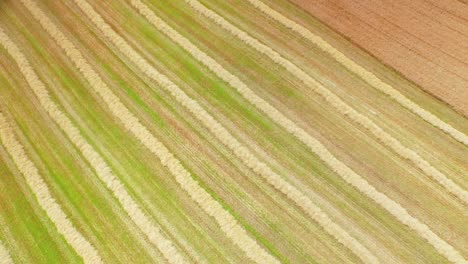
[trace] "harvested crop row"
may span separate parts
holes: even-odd
[[[34,193],[40,205],[66,240],[76,251],[83,259],[87,263],[103,263],[97,251],[76,229],[52,196],[46,184],[39,174],[38,170],[25,152],[21,144],[16,138],[12,129],[3,114],[0,112],[0,139],[16,165],[24,176],[29,186]],[[0,28],[0,41],[5,48],[10,52],[15,53],[12,47],[13,43],[7,37]]]
[[[180,262],[183,259],[172,244],[173,243],[163,237],[160,231],[143,212],[125,189],[123,185],[113,174],[111,170],[102,157],[86,141],[70,120],[64,113],[60,111],[56,104],[52,101],[46,88],[40,80],[21,51],[9,39],[5,39],[10,48],[10,53],[19,66],[29,85],[36,95],[44,108],[52,118],[63,130],[92,166],[100,178],[113,193],[117,198],[126,212],[139,228],[147,235],[151,242],[157,246],[168,257],[176,262]]]
[[[73,44],[50,20],[34,3],[28,0],[21,1],[46,30],[58,43],[91,85],[96,90],[103,100],[108,106],[114,116],[118,118],[129,131],[146,147],[161,160],[162,164],[168,168],[182,188],[194,199],[207,214],[215,218],[223,231],[237,244],[241,246],[250,256],[258,262],[263,262],[276,263],[276,260],[259,246],[254,240],[249,237],[247,233],[231,215],[203,189],[199,185],[191,176],[189,173],[166,147],[150,133],[146,127],[142,125],[138,119],[122,104],[120,100],[108,87],[100,77],[87,62]],[[182,262],[182,259],[172,252],[167,251],[162,253],[173,263]],[[162,244],[163,249],[169,245]]]
[[[319,36],[313,33],[306,28],[283,15],[279,12],[271,8],[260,0],[246,0],[259,10],[280,23],[286,27],[299,34],[304,38],[310,41],[317,46],[323,51],[327,53],[349,70],[360,77],[376,89],[387,95],[401,105],[420,117],[427,122],[443,131],[464,145],[468,146],[468,136],[453,127],[440,119],[436,116],[418,105],[406,97],[394,88],[380,79],[376,75],[362,67],[332,46]]]
[[[187,0],[186,2],[197,11],[209,18],[222,27],[261,53],[266,55],[276,63],[280,65],[304,83],[310,87],[321,96],[337,111],[365,128],[380,140],[385,145],[389,147],[396,153],[405,159],[410,161],[426,174],[430,176],[463,202],[468,204],[468,192],[459,186],[417,154],[416,152],[404,146],[396,139],[382,129],[371,120],[347,104],[332,92],[327,89],[320,83],[288,60],[284,58],[278,53],[241,30],[217,14],[205,7],[197,1]]]
[[[0,10],[0,26],[28,63],[29,73],[21,70],[13,56],[0,44],[0,108],[13,132],[54,198],[75,228],[95,249],[105,263],[171,263],[129,214],[115,193],[102,178],[105,170],[98,171],[96,159],[78,146],[74,137],[50,115],[50,106],[45,107],[36,93],[43,93],[76,130],[77,135],[93,150],[147,218],[173,246],[186,263],[244,263],[269,262],[259,256],[251,257],[259,248],[275,261],[283,263],[447,263],[468,261],[468,230],[465,204],[409,161],[384,144],[365,128],[339,112],[310,87],[283,67],[189,6],[186,1],[119,0],[102,1],[96,0],[37,1],[26,0],[33,3],[61,34],[54,37],[21,1],[6,1]],[[310,41],[266,15],[248,1],[195,0],[301,69],[356,110],[467,190],[466,146],[411,112],[352,72]],[[84,263],[82,258],[67,241],[38,202],[26,179],[0,140],[0,239],[16,263]],[[285,0],[258,0],[318,35],[362,66],[415,102],[466,134],[468,124],[464,118],[379,61],[337,34],[333,29]],[[241,232],[259,247],[240,246],[239,233],[228,224],[221,228],[211,198],[236,220]],[[187,191],[191,178],[207,196],[195,196]],[[131,131],[128,116],[116,117],[126,110],[142,126]],[[334,225],[355,241],[340,242]],[[112,99],[104,98],[102,83],[109,89]],[[309,201],[322,212],[316,215],[308,206]],[[33,74],[41,82],[32,85],[28,80]],[[72,45],[71,50],[64,51],[63,39]],[[90,70],[103,82],[90,80]],[[106,32],[93,16],[109,27]],[[245,98],[249,91],[255,98]]]
[[[167,252],[167,255],[177,260],[182,258],[169,240],[165,239],[160,232],[159,228],[155,226],[141,210],[125,189],[123,185],[113,174],[111,170],[104,160],[86,141],[68,117],[64,113],[60,111],[56,104],[52,101],[46,88],[32,68],[27,60],[16,45],[3,33],[3,37],[2,43],[8,45],[10,53],[17,63],[31,88],[34,92],[39,100],[42,106],[67,135],[92,166],[100,178],[113,193],[117,198],[126,212],[135,223],[162,252]]]
[[[450,260],[456,262],[463,262],[464,259],[459,252],[429,229],[426,225],[410,215],[403,207],[382,193],[377,190],[364,179],[343,163],[335,158],[322,144],[273,107],[250,90],[245,89],[242,95],[288,131],[294,135],[304,143],[346,181],[374,200],[392,214],[400,221],[408,226],[415,231],[437,249],[439,253],[445,256]],[[367,118],[361,115],[341,101],[338,97],[327,90],[296,66],[283,58],[277,53],[250,36],[233,25],[217,14],[203,6],[202,4],[194,0],[186,0],[187,3],[195,10],[211,20],[232,34],[236,36],[260,52],[267,55],[274,61],[283,66],[302,79],[317,86],[319,90],[327,100],[348,116],[352,116],[364,125],[368,125],[372,128],[371,131],[380,135],[388,135],[385,140],[390,142],[391,146],[402,145],[394,139],[374,124]],[[453,187],[454,184],[457,188],[451,191],[458,193],[460,198],[464,201],[468,201],[468,196],[466,196],[466,192],[445,177],[446,180],[440,178],[442,185]],[[432,167],[420,166],[427,170],[431,171]],[[411,153],[417,154],[410,150],[405,148]]]
[[[102,17],[88,4],[84,1],[78,0],[74,0],[102,32],[125,54],[144,72],[151,78],[156,81],[173,95],[179,103],[183,105],[191,112],[224,144],[234,152],[247,166],[266,179],[273,186],[284,193],[297,204],[301,207],[328,232],[334,236],[339,241],[345,245],[350,247],[353,252],[369,263],[377,262],[374,256],[341,228],[331,221],[327,215],[326,215],[298,190],[283,180],[267,166],[256,158],[248,149],[243,146],[223,127],[195,101],[187,96],[182,90],[173,83],[165,76],[160,73],[145,60],[143,58],[103,21]],[[140,2],[133,2],[133,4],[148,11],[150,10]]]
[[[367,262],[376,262],[375,256],[353,238],[344,230],[329,219],[313,202],[294,187],[285,181],[278,175],[272,171],[269,167],[260,161],[246,148],[239,143],[231,134],[200,106],[197,102],[190,98],[178,87],[148,63],[144,59],[107,25],[97,13],[88,5],[79,0],[75,0],[94,22],[107,37],[125,54],[144,72],[151,78],[158,82],[161,86],[167,89],[180,103],[186,107],[224,144],[239,158],[250,168],[258,174],[266,179],[269,183],[282,192],[304,210],[328,232],[344,245],[348,247],[357,255]],[[131,1],[132,5],[136,8],[155,26],[162,29],[165,33],[176,39],[188,45],[191,44],[160,19],[145,5],[139,1]],[[201,56],[210,60],[211,69],[218,67],[226,73],[230,74],[212,59],[192,45],[193,54],[199,58]],[[186,45],[182,46],[186,49]]]
[[[353,253],[341,245],[284,195],[273,188],[265,181],[248,168],[223,145],[191,114],[153,80],[149,78],[129,61],[92,23],[75,4],[69,4],[68,9],[88,23],[87,26],[96,38],[87,38],[78,34],[77,39],[87,43],[81,47],[84,54],[100,44],[112,58],[104,59],[105,63],[116,68],[120,65],[129,68],[128,75],[135,78],[127,82],[128,86],[143,99],[145,103],[138,103],[128,97],[114,81],[120,81],[119,77],[101,75],[104,80],[120,98],[127,107],[135,109],[134,114],[171,150],[193,175],[199,179],[200,184],[207,186],[207,190],[231,211],[238,221],[245,224],[246,229],[250,226],[249,234],[257,241],[263,241],[262,246],[268,247],[269,252],[281,261],[287,260],[306,259],[311,255],[323,252],[320,246],[313,247],[308,241],[312,238],[316,237],[331,250],[338,253],[333,256],[347,259],[358,260]],[[215,247],[220,248],[227,262],[237,262],[236,257],[252,263],[235,244],[230,242],[220,229],[216,227],[215,234],[211,236]],[[107,11],[116,14],[120,8],[135,11],[129,6],[116,1],[116,9],[102,9],[97,6],[105,3],[88,1],[114,29],[119,30],[120,35],[131,41],[143,39],[126,35],[131,32],[118,27],[109,19]],[[168,116],[165,120],[177,122],[176,127],[162,127],[154,122],[142,109],[151,106],[151,113],[162,115],[170,108],[176,116]],[[160,70],[170,72],[170,64],[164,60],[159,60],[160,64],[168,67]],[[189,239],[200,239],[198,235],[188,233]],[[159,163],[155,158],[149,154],[150,163]],[[304,226],[310,231],[301,236],[304,231],[298,225]],[[74,32],[74,26],[66,24],[67,28]],[[279,219],[290,219],[295,217],[294,221],[283,221]],[[169,39],[166,44],[176,47]],[[210,225],[217,223],[208,218]],[[103,51],[98,56],[107,56]],[[123,70],[118,70],[119,74],[124,75]],[[220,262],[219,258],[212,258],[216,262]],[[143,24],[147,24],[144,19],[140,19]],[[168,178],[173,178],[171,174],[166,174]],[[237,255],[233,259],[228,254]],[[190,143],[185,139],[190,136]],[[138,27],[129,24],[133,29]],[[157,98],[161,94],[164,99]],[[207,223],[202,221],[201,227]],[[81,23],[76,23],[78,29]],[[155,193],[156,198],[161,196]],[[188,243],[197,243],[196,240]],[[199,208],[195,206],[192,211]],[[148,29],[153,27],[148,24]],[[138,44],[133,48],[137,49]]]
[[[4,245],[2,241],[0,241],[0,264],[12,264],[14,263],[8,251]]]
[[[386,214],[386,219],[393,222],[405,231],[405,235],[410,236],[412,241],[421,246],[439,258],[444,259],[441,255],[437,254],[431,245],[405,227],[397,220],[357,190],[346,184],[308,149],[305,145],[276,124],[264,114],[260,112],[228,85],[186,52],[178,45],[153,28],[145,21],[130,26],[127,19],[113,14],[124,14],[133,10],[127,6],[120,7],[117,3],[111,13],[104,9],[102,5],[96,3],[95,8],[103,17],[112,17],[105,20],[121,32],[121,36],[132,41],[132,46],[140,51],[142,56],[167,76],[171,76],[171,80],[177,83],[192,98],[196,100],[240,141],[259,157],[262,161],[272,163],[271,167],[281,163],[275,168],[277,173],[298,187],[318,204],[319,199],[309,193],[317,191],[321,193],[327,188],[335,188],[337,183],[326,182],[329,175],[338,181],[343,190],[335,192],[337,197],[349,191],[356,193],[360,198],[351,199],[352,203],[351,208],[361,211],[368,207],[363,204],[359,206],[354,203],[360,203],[364,201],[374,209],[376,217],[365,217],[353,218],[357,220],[370,219],[375,220],[379,215]],[[299,110],[307,103],[311,103],[317,108],[321,108],[322,103],[318,104],[306,95],[303,101],[298,101],[299,97],[303,97],[302,91],[294,94],[294,98],[281,95],[281,88],[294,90],[291,86],[300,85],[298,81],[289,82],[288,73],[283,80],[284,69],[272,67],[263,68],[265,61],[238,41],[230,36],[223,38],[227,33],[219,29],[211,21],[200,19],[199,15],[191,10],[183,3],[168,7],[164,3],[145,1],[146,5],[187,38],[219,62],[232,73],[237,74],[238,70],[252,90],[257,89],[264,95],[263,99],[272,98],[271,103],[278,102],[278,107],[283,107],[292,114],[301,116],[303,112],[289,111],[290,108],[282,103],[289,101],[292,105],[296,104]],[[339,127],[341,130],[328,131],[326,138],[340,137],[340,141],[345,141],[341,136],[348,135],[350,144],[364,139],[371,151],[377,148],[387,153],[384,163],[391,163],[395,158],[399,161],[392,164],[404,173],[388,174],[394,179],[401,175],[406,175],[405,169],[409,168],[404,160],[400,160],[396,155],[379,144],[370,136],[365,135],[361,130],[348,122],[330,124],[334,127]],[[369,237],[379,237],[375,232],[367,229],[370,225],[368,221],[360,226],[366,231],[365,235],[351,234],[356,238],[383,262],[388,262],[381,254],[380,248],[387,248],[393,236],[397,241],[403,238],[394,232],[387,229],[388,239],[383,239],[386,235],[382,236],[381,244],[370,243]],[[440,233],[439,226],[425,216],[426,211],[414,207],[404,199],[395,194],[391,188],[381,187],[377,189],[390,193],[390,197],[406,208],[411,208],[411,213],[424,223],[428,224],[435,233],[446,239],[446,233]],[[328,115],[325,107],[323,119],[318,118],[311,122],[305,121],[304,126],[313,127],[312,131],[322,131],[327,128],[319,121],[330,118],[340,120],[344,118],[335,113]],[[387,171],[393,171],[388,167],[372,166],[368,171],[363,170],[362,175],[370,176],[369,182],[374,181],[380,185],[379,179],[372,178],[373,175],[386,175]],[[423,188],[429,192],[434,187],[440,191],[427,197],[431,199],[440,194],[449,201],[459,204],[452,196],[429,179],[428,184],[431,188]],[[382,161],[379,157],[368,155],[368,151],[355,147],[355,151],[359,149],[356,160],[367,165],[372,158]],[[347,145],[339,145],[332,140],[328,142],[322,141],[323,145],[330,144],[330,149],[336,157],[344,156],[341,151]],[[236,6],[236,14],[229,20],[243,22],[245,9],[251,8],[247,3],[245,7]],[[184,65],[195,65],[205,77],[200,81],[196,78],[192,78],[191,74],[199,76],[188,67],[183,72]],[[230,4],[222,5],[215,1],[206,1],[228,16]],[[300,168],[291,166],[284,170],[282,166],[289,166],[289,159],[295,159],[294,164],[304,163],[307,169],[302,172]],[[157,91],[163,90],[147,77],[147,84]],[[328,172],[317,172],[316,168],[309,167],[316,162]],[[177,52],[173,60],[165,60],[164,54],[173,52]],[[216,84],[216,89],[228,95],[220,98],[217,93],[212,93]],[[331,206],[319,204],[324,211],[333,207],[336,203],[332,201]],[[413,189],[411,195],[418,197],[425,197],[420,192]],[[344,222],[340,222],[340,226],[347,228],[348,232],[355,232]],[[271,85],[257,85],[262,79],[267,80]],[[459,247],[458,241],[451,245],[463,252],[463,247]],[[362,133],[358,140],[351,129]],[[422,181],[414,177],[404,177],[418,183]],[[326,213],[338,221],[337,215],[329,211]],[[248,107],[249,111],[239,111],[241,106]],[[307,114],[317,117],[314,112],[307,110]],[[406,247],[396,242],[401,248],[416,248],[412,246]],[[122,58],[125,63],[133,65],[129,60]],[[162,39],[168,43],[164,46],[160,45]],[[153,52],[147,52],[153,47],[159,47]],[[320,227],[310,217],[310,223]],[[352,213],[346,212],[347,217],[354,217]],[[347,130],[347,126],[353,127],[347,132],[341,133]],[[143,75],[140,71],[135,70],[136,74]],[[317,187],[317,181],[324,182]],[[177,21],[173,17],[183,17]],[[269,28],[270,24],[266,23],[264,27]],[[339,208],[342,213],[347,209]],[[108,45],[115,51],[114,45]],[[95,30],[98,35],[102,35],[99,31]],[[273,79],[274,75],[278,75],[277,79]],[[328,196],[327,200],[335,199]],[[449,137],[442,137],[452,141]],[[371,170],[376,173],[370,175]],[[151,32],[145,37],[146,32]],[[417,175],[422,174],[416,171]],[[325,197],[326,193],[320,196]],[[440,133],[434,129],[435,133]],[[427,202],[424,206],[429,206]],[[330,237],[330,241],[335,240]],[[253,14],[258,13],[254,10]],[[394,187],[399,185],[390,185]]]
[[[218,212],[214,216],[219,222],[219,224],[228,237],[232,239],[249,257],[258,262],[266,261],[270,263],[274,263],[277,261],[259,246],[254,240],[250,238],[244,230],[239,226],[229,230],[229,226],[234,223],[238,225],[232,216],[224,213],[218,205],[208,200],[208,196],[198,196],[202,189],[198,189],[190,190],[189,193],[194,193],[191,197],[196,197],[197,202],[205,200],[206,202],[201,203],[204,208],[210,215],[213,214],[212,209],[206,203],[213,204]],[[139,122],[135,117],[128,112],[128,119],[138,123],[138,132],[132,131],[138,139],[162,160],[164,165],[167,165],[174,174],[183,173],[186,178],[191,178],[187,171],[181,166],[179,161],[175,159],[171,153],[142,125]],[[107,37],[111,36],[112,40],[115,40],[116,34],[102,19],[92,8],[86,1],[77,1],[76,2],[95,24],[98,25],[103,32]],[[127,45],[124,54],[135,54],[135,51],[133,50]],[[120,49],[120,44],[124,43],[124,39],[117,39],[117,45]],[[182,177],[178,176],[180,181],[182,181]],[[121,108],[125,107],[122,103]],[[183,179],[184,182],[188,180]],[[148,141],[147,139],[151,137]]]

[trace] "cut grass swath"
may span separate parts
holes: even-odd
[[[466,146],[468,146],[468,136],[440,119],[436,116],[418,105],[406,97],[390,85],[383,81],[374,74],[358,64],[339,51],[319,36],[313,33],[303,26],[288,18],[259,0],[246,0],[259,10],[267,15],[271,18],[279,22],[286,27],[297,33],[314,44],[332,57],[341,64],[364,80],[376,89],[385,94],[427,122],[441,130]]]
[[[191,112],[224,144],[239,158],[250,168],[263,177],[273,186],[285,194],[296,203],[312,217],[328,232],[335,237],[339,241],[350,248],[356,254],[368,263],[377,262],[376,258],[369,251],[337,225],[305,196],[298,190],[283,180],[266,165],[258,160],[248,149],[243,146],[221,125],[210,115],[194,100],[190,98],[178,87],[165,76],[161,74],[143,58],[115,32],[103,20],[97,12],[88,4],[84,1],[80,0],[74,0],[102,32],[106,36],[134,63],[151,78],[156,81],[176,98],[179,103],[183,105]],[[136,1],[132,1],[133,5],[142,11],[151,12],[143,3]],[[156,20],[152,24],[158,24],[170,30],[162,20]]]
[[[109,40],[124,54],[138,67],[151,78],[156,81],[164,88],[174,96],[179,103],[183,105],[191,112],[225,145],[250,168],[258,174],[266,179],[269,183],[282,192],[304,210],[328,232],[343,244],[347,246],[357,255],[367,262],[376,262],[376,257],[340,227],[331,221],[328,216],[321,211],[312,201],[291,185],[282,179],[266,165],[258,160],[248,149],[243,146],[223,127],[195,101],[187,96],[182,90],[173,83],[165,76],[161,74],[143,58],[114,31],[111,28],[89,4],[84,1],[78,0],[74,0],[78,5]],[[170,32],[173,37],[183,41],[186,40],[153,14],[147,6],[138,1],[131,1],[133,5],[150,20],[153,25],[162,27],[166,30],[165,33]],[[226,72],[220,65],[197,49],[200,52],[195,55],[203,56],[209,59],[213,62],[214,67],[218,66]]]
[[[0,112],[0,139],[2,143],[21,173],[23,174],[29,187],[35,195],[40,205],[55,225],[58,231],[72,247],[83,259],[84,263],[102,263],[102,260],[97,251],[83,236],[73,225],[51,194],[46,184],[40,175],[38,170],[29,158],[24,150],[22,145],[16,138],[12,129],[4,115]],[[12,42],[8,40],[2,29],[0,29],[0,42],[11,54],[15,52],[12,48]]]
[[[1,41],[18,65],[30,87],[34,92],[43,108],[47,111],[50,116],[60,127],[92,166],[100,178],[113,193],[119,201],[126,212],[135,223],[148,237],[151,242],[156,245],[163,254],[175,263],[184,259],[173,245],[171,241],[163,237],[160,231],[143,212],[125,189],[123,185],[113,174],[110,168],[104,160],[83,137],[67,116],[62,112],[51,98],[45,86],[34,71],[25,57],[18,48],[8,37],[4,32],[0,32]]]
[[[407,263],[412,262],[467,262],[465,204],[366,129],[338,111],[320,96],[312,97],[313,89],[263,53],[259,52],[183,2],[142,0],[124,1],[68,0],[63,2],[26,0],[37,7],[61,35],[52,36],[20,1],[7,1],[0,10],[0,23],[26,63],[19,65],[9,51],[0,46],[0,89],[5,119],[56,200],[76,228],[95,248],[104,261],[143,263],[154,260],[168,263],[158,246],[137,223],[116,193],[121,187],[148,218],[187,262],[268,262],[251,256],[257,252],[238,238],[240,233],[229,224],[220,227],[220,211],[212,210],[211,197],[236,219],[244,235],[267,253],[284,263],[357,262]],[[50,220],[0,138],[0,170],[5,181],[0,186],[0,238],[16,262],[48,263],[61,260],[84,262]],[[404,144],[420,155],[466,190],[463,175],[466,146],[422,119],[374,87],[348,100],[364,102],[360,107],[347,101],[345,93],[340,98]],[[290,61],[313,43],[252,6],[250,2],[197,0],[244,32]],[[320,69],[346,69],[330,77],[353,85],[371,85],[317,47],[312,53],[324,55],[314,73],[329,74]],[[359,244],[339,242],[331,224],[310,209],[300,195],[304,196]],[[464,120],[425,94],[424,105],[433,105],[436,112],[450,113],[450,120]],[[270,1],[259,0],[295,21],[299,10],[278,7]],[[377,258],[373,259],[351,248],[361,245]],[[105,182],[106,172],[126,185]],[[93,14],[108,24],[107,31],[92,19]],[[377,121],[371,111],[389,111]],[[372,58],[364,56],[355,62],[367,61],[380,68]],[[110,100],[100,86],[102,82],[111,91]],[[76,3],[88,3],[90,10],[79,8]],[[360,50],[348,42],[349,52]],[[191,178],[198,184],[190,190]],[[296,36],[300,42],[285,41]],[[154,139],[166,148],[153,145]],[[331,84],[323,83],[334,94]],[[266,24],[254,25],[247,20]],[[102,81],[90,80],[97,75]]]
[[[106,104],[113,115],[120,120],[127,130],[131,132],[139,141],[161,160],[162,164],[168,168],[182,188],[192,197],[206,213],[216,219],[219,225],[226,235],[232,239],[234,243],[241,247],[248,256],[259,263],[277,263],[277,260],[269,254],[256,243],[239,224],[232,215],[228,212],[216,201],[194,180],[190,174],[164,145],[152,135],[146,127],[141,124],[137,117],[132,114],[121,102],[119,98],[114,94],[101,78],[88,63],[80,52],[74,45],[40,9],[32,1],[26,0],[21,1],[26,7],[65,52],[89,83],[97,92]],[[168,251],[169,241],[161,241],[160,247],[168,260],[175,263],[183,262],[182,258],[171,252]]]
[[[264,100],[259,97],[249,89],[244,89],[242,95],[249,101],[260,109],[272,119],[298,138],[305,144],[345,180],[382,206],[400,221],[408,226],[429,242],[438,252],[454,262],[461,262],[465,261],[459,252],[429,229],[426,225],[410,215],[403,207],[373,187],[363,178],[331,154],[322,144]],[[366,117],[357,112],[296,66],[271,49],[250,36],[214,12],[203,6],[200,2],[193,0],[185,0],[193,9],[208,18],[258,51],[266,55],[305,82],[313,87],[331,104],[338,110],[358,123],[364,126],[380,139],[393,148],[395,148],[397,153],[416,163],[418,167],[435,178],[441,184],[463,201],[468,203],[468,196],[466,192],[437,170],[431,166],[413,151],[404,147],[396,140],[385,132]]]
[[[2,241],[0,241],[0,264],[12,264],[14,263],[8,251],[4,245]],[[1,112],[0,114],[1,116]]]
[[[468,192],[459,186],[417,154],[416,152],[404,146],[396,139],[382,129],[370,119],[357,111],[342,100],[336,95],[301,69],[272,49],[238,28],[211,10],[203,6],[200,2],[193,0],[185,0],[189,5],[197,11],[212,20],[217,24],[259,52],[267,56],[276,63],[284,68],[321,96],[329,104],[340,113],[366,129],[386,146],[405,159],[410,161],[426,174],[434,179],[442,186],[464,203],[468,205]]]

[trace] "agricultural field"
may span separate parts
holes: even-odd
[[[0,264],[7,263],[468,263],[468,122],[458,99],[456,108],[434,96],[289,0],[110,0],[0,0]]]

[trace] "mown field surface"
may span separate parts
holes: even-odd
[[[287,0],[179,0],[169,1],[147,0],[65,0],[0,1],[0,263],[468,263],[468,123],[466,118],[363,51]]]
[[[352,41],[395,69],[430,93],[449,104],[468,118],[468,63],[468,8],[467,1],[451,0],[403,0],[387,1],[373,0],[357,1],[353,0],[337,1],[332,0],[327,1],[291,0],[296,4],[334,29],[343,34]]]

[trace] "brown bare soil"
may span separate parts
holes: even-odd
[[[427,0],[406,0],[388,1],[368,0],[364,1],[344,0],[318,1],[298,0],[290,0],[348,38],[383,62],[401,73],[407,78],[419,85],[426,91],[442,100],[467,117],[468,114],[468,7],[460,2],[452,0],[437,1]]]

